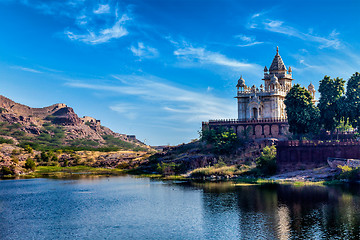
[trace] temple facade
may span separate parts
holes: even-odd
[[[241,75],[236,86],[237,88],[237,96],[236,96],[238,104],[238,119],[243,121],[250,120],[273,119],[286,119],[284,100],[287,93],[291,88],[293,79],[291,66],[287,69],[281,57],[278,49],[269,69],[265,65],[263,81],[259,88],[254,85],[250,87],[245,84],[245,81]]]
[[[211,120],[202,123],[203,129],[225,128],[232,129],[238,136],[242,136],[245,130],[251,130],[248,132],[253,139],[269,139],[267,138],[287,139],[288,125],[284,101],[287,93],[289,92],[293,84],[292,71],[291,66],[287,69],[279,53],[278,47],[275,56],[271,64],[269,70],[265,65],[264,72],[263,82],[259,87],[253,86],[247,86],[242,76],[240,78],[237,83],[237,95],[236,97],[238,105],[238,119]],[[310,83],[308,90],[312,96],[315,103],[315,87]]]
[[[277,46],[276,54],[271,64],[269,70],[265,65],[263,81],[259,88],[254,85],[250,87],[245,84],[245,81],[241,75],[236,86],[237,88],[237,96],[236,96],[238,104],[238,120],[242,121],[270,119],[286,119],[286,114],[284,102],[285,96],[291,88],[293,79],[291,66],[287,69],[279,53],[279,50]],[[308,89],[314,97],[315,91],[314,86],[310,83]]]

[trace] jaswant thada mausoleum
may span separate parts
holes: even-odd
[[[256,139],[267,138],[285,138],[288,131],[288,126],[284,102],[286,94],[288,93],[292,86],[292,71],[291,66],[287,69],[279,53],[279,50],[277,46],[276,54],[269,68],[269,70],[265,65],[264,72],[263,82],[259,87],[253,86],[247,86],[243,77],[241,76],[236,85],[237,91],[236,97],[238,105],[238,119],[214,120],[209,120],[209,122],[203,122],[203,128],[206,127],[211,129],[221,127],[232,128],[238,135],[242,134],[245,129],[249,130],[249,135]],[[311,83],[307,88],[315,100],[315,88]]]

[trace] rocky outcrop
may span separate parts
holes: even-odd
[[[52,118],[52,122],[55,124],[62,125],[68,125],[73,126],[82,125],[82,122],[78,116],[74,111],[72,108],[68,107],[63,107],[65,108],[61,108],[55,112],[50,116],[54,117]]]
[[[12,113],[18,115],[18,116],[29,117],[45,118],[47,116],[51,115],[56,112],[60,109],[68,107],[64,104],[60,103],[52,105],[47,107],[41,108],[32,108],[28,106],[17,103],[12,100],[1,95],[0,96],[0,108],[5,110],[1,110],[7,113]]]
[[[103,137],[105,135],[109,135],[122,140],[146,147],[146,146],[135,138],[128,138],[126,134],[122,134],[116,133],[100,124],[100,120],[86,116],[81,118],[74,112],[73,108],[61,103],[42,108],[33,108],[17,103],[10,99],[0,95],[0,122],[5,122],[16,128],[16,131],[22,131],[29,137],[36,137],[42,134],[45,135],[44,138],[50,138],[46,134],[53,136],[57,134],[50,129],[62,128],[65,132],[65,136],[62,137],[62,143],[66,145],[70,140],[82,139],[96,142],[101,146],[106,145],[106,142]],[[10,136],[13,132],[6,135]],[[62,136],[58,132],[58,136]]]
[[[67,139],[90,139],[101,143],[105,143],[105,140],[104,140],[99,132],[95,131],[90,127],[86,125],[82,124],[83,125],[69,125],[65,126],[66,132],[67,133],[66,136]]]

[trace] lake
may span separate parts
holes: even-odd
[[[107,177],[86,176],[75,179],[42,179],[6,180],[0,181],[0,239],[7,239],[360,239],[360,185],[329,186],[253,185],[235,185],[229,182],[223,183],[196,183],[166,182],[144,178],[136,178],[131,176]]]

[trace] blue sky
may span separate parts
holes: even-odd
[[[264,66],[269,67],[278,47],[285,65],[292,67],[295,82],[307,87],[311,81],[317,89],[319,81],[326,75],[347,79],[355,72],[360,70],[359,12],[360,1],[254,1],[168,0],[98,1],[76,0],[0,0],[0,94],[32,107],[42,107],[61,102],[71,106],[80,116],[87,115],[101,120],[102,124],[120,133],[135,134],[139,139],[151,145],[178,144],[197,138],[202,122],[209,119],[236,118],[235,86],[241,74],[249,85],[260,85]]]

